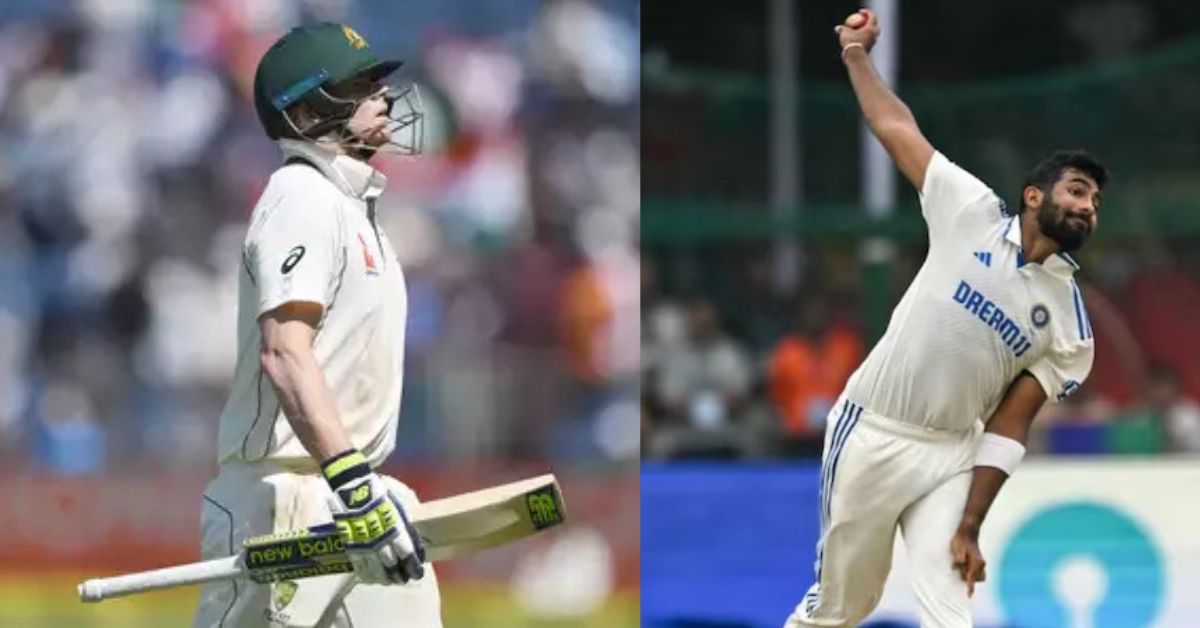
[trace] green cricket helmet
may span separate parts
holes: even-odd
[[[381,81],[402,65],[402,61],[377,59],[364,38],[349,26],[326,22],[296,27],[279,39],[264,55],[257,68],[254,84],[255,109],[265,130],[273,140],[293,135],[312,141],[335,131],[343,141],[345,125],[362,101],[336,97],[327,88],[357,76]],[[384,95],[388,105],[389,146],[397,152],[416,155],[421,149],[424,116],[416,85],[403,86],[387,86]],[[305,102],[313,119],[300,124],[287,108],[298,102]]]

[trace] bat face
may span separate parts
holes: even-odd
[[[561,491],[553,474],[423,503],[409,513],[411,522],[424,542],[428,560],[441,560],[466,556],[485,549],[510,542],[563,523],[566,515]],[[245,541],[242,557],[247,575],[256,582],[263,583],[348,572],[352,569],[334,525],[326,525],[256,537]]]
[[[554,476],[548,475],[423,503],[413,512],[412,521],[426,545],[427,557],[431,560],[441,560],[466,556],[485,549],[517,540],[564,522],[566,513],[560,489]]]

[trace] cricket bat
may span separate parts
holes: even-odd
[[[565,509],[561,491],[553,473],[541,476],[423,503],[406,513],[424,543],[427,562],[465,557],[485,549],[515,541],[565,521]],[[350,572],[352,568],[334,524],[328,524],[246,539],[240,555],[107,578],[90,579],[77,586],[81,601],[90,602],[166,588],[199,584],[216,580],[244,578],[263,583]]]

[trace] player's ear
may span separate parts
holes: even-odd
[[[1040,207],[1045,193],[1037,185],[1026,185],[1022,192],[1023,208],[1033,208]]]
[[[307,102],[297,101],[289,106],[286,110],[287,114],[298,129],[306,129],[314,125],[320,119]]]

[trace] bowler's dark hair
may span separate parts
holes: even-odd
[[[1012,213],[1019,213],[1024,207],[1024,189],[1029,186],[1036,186],[1048,195],[1055,184],[1066,169],[1076,169],[1094,179],[1100,190],[1104,189],[1110,176],[1106,167],[1094,156],[1084,149],[1057,150],[1037,163],[1025,178],[1022,184],[1017,209]]]

